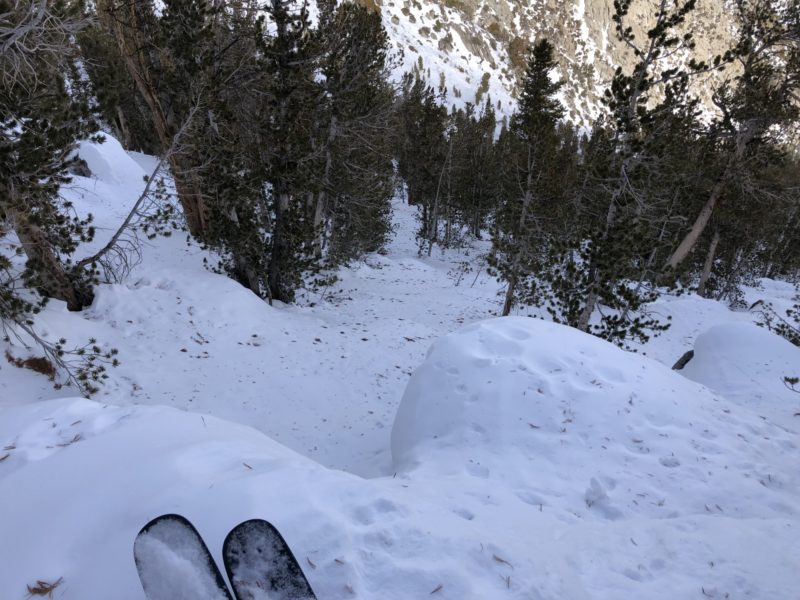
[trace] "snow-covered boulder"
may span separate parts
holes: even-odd
[[[513,487],[524,502],[555,507],[573,515],[615,519],[637,516],[668,517],[714,513],[732,516],[797,515],[795,500],[800,480],[796,467],[797,451],[794,435],[648,358],[624,352],[611,344],[568,327],[530,318],[505,317],[467,326],[433,344],[423,365],[414,372],[399,408],[392,434],[392,452],[397,470],[442,477],[467,475]]]
[[[717,325],[700,335],[695,342],[694,355],[683,369],[682,374],[692,380],[702,383],[727,399],[743,405],[749,406],[763,414],[770,414],[777,421],[789,424],[794,413],[800,410],[800,395],[788,388],[784,383],[784,377],[800,376],[800,349],[781,337],[755,324],[742,322]]]

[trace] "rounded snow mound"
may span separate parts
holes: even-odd
[[[143,178],[147,175],[140,165],[132,158],[128,154],[117,139],[110,135],[106,134],[102,143],[97,143],[89,141],[81,141],[78,146],[77,154],[86,162],[93,176],[106,183],[113,184],[133,184],[143,186]]]
[[[413,374],[400,405],[392,433],[392,453],[397,469],[443,477],[467,475],[513,488],[521,501],[539,506],[554,506],[579,517],[589,513],[612,520],[638,514],[659,517],[715,513],[730,516],[795,515],[798,484],[796,435],[744,408],[727,402],[704,387],[643,356],[627,353],[604,341],[565,326],[525,317],[504,317],[470,325],[433,344],[423,365]]]
[[[800,376],[800,349],[778,335],[751,323],[728,323],[715,326],[699,336],[696,340],[693,357],[682,370],[682,374],[692,380],[704,384],[729,400],[756,408],[760,411],[774,414],[776,419],[784,417],[787,422],[792,418],[792,414],[800,409],[800,396],[784,385],[784,377]]]

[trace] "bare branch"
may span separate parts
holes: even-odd
[[[156,165],[148,179],[142,192],[129,213],[120,226],[105,246],[93,255],[78,261],[76,268],[81,269],[89,265],[101,261],[104,256],[118,248],[118,244],[123,233],[129,228],[144,202],[149,196],[152,185],[164,164],[168,162],[171,156],[179,151],[181,139],[187,130],[199,108],[199,102],[193,106],[181,127],[174,137],[171,146],[164,155],[160,157]]]

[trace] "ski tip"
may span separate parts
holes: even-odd
[[[179,514],[165,514],[151,520],[140,531],[133,545],[134,559],[143,589],[148,600],[232,600],[224,578],[200,534],[188,519]]]
[[[228,533],[223,545],[223,562],[236,597],[240,599],[259,598],[264,597],[279,600],[316,600],[316,597],[300,565],[283,537],[274,525],[262,519],[251,519],[241,523]]]
[[[178,522],[189,526],[193,529],[195,528],[188,519],[180,514],[172,513],[168,513],[154,518],[151,520],[140,529],[139,534],[145,533],[154,526],[165,521]]]

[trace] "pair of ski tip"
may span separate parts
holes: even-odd
[[[218,567],[198,531],[184,516],[168,513],[154,519],[141,529],[134,543],[134,559],[147,600],[254,600],[316,600],[316,596],[292,552],[277,529],[266,521],[258,519],[245,521],[237,526],[225,537],[222,554],[225,569],[233,591],[232,596]]]

